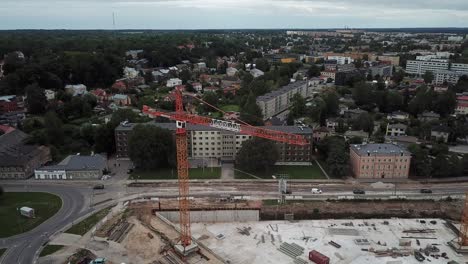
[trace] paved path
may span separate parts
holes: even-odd
[[[221,180],[233,180],[234,178],[234,164],[232,163],[223,163],[221,169]]]

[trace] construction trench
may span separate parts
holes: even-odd
[[[457,239],[458,225],[450,223],[460,218],[463,202],[458,200],[424,201],[292,201],[279,205],[269,201],[241,200],[207,198],[191,200],[192,237],[199,246],[199,251],[185,258],[178,255],[173,248],[179,241],[178,222],[178,201],[174,199],[139,199],[122,204],[120,209],[108,216],[91,237],[84,236],[76,243],[67,247],[69,252],[74,252],[79,248],[84,248],[95,256],[108,258],[109,263],[146,263],[157,264],[190,263],[314,263],[309,260],[309,252],[314,250],[330,259],[330,263],[364,264],[379,263],[397,264],[410,263],[420,263],[414,256],[421,254],[427,263],[466,263],[468,258],[452,249],[448,243]],[[64,261],[51,262],[53,255],[42,259],[42,263],[67,263]],[[64,252],[60,251],[54,256],[59,257]]]

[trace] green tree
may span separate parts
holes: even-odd
[[[432,71],[426,71],[423,75],[424,82],[427,84],[433,83],[432,82],[434,79],[434,73],[433,75]]]
[[[323,97],[326,107],[326,115],[327,117],[331,116],[335,116],[338,114],[339,108],[339,98],[336,92],[332,91],[334,92],[327,92]]]
[[[270,66],[269,62],[265,59],[264,58],[260,58],[255,61],[256,67],[258,69],[264,72],[265,72],[269,71],[270,67]]]
[[[353,98],[358,106],[368,105],[372,103],[373,101],[373,91],[371,86],[364,82],[360,82],[355,84],[353,91]]]
[[[372,134],[374,127],[374,121],[372,116],[368,113],[361,113],[357,118],[353,120],[353,129],[358,130],[362,130],[370,134]]]
[[[411,144],[408,148],[412,155],[411,165],[410,168],[413,174],[417,176],[426,177],[432,176],[431,175],[432,167],[431,163],[431,159],[429,156],[429,151],[416,144]]]
[[[290,109],[290,114],[293,119],[296,118],[304,116],[306,113],[306,101],[304,97],[300,94],[294,94],[291,100],[291,103],[292,105]]]
[[[47,104],[47,100],[45,94],[45,90],[40,87],[39,87],[37,83],[29,85],[26,88],[26,93],[27,97],[26,102],[28,106],[28,112],[32,114],[42,114],[45,112]]]
[[[435,177],[446,177],[450,176],[450,171],[451,169],[449,164],[447,160],[447,155],[442,153],[439,153],[435,158],[432,163],[432,175]]]
[[[218,96],[213,92],[205,92],[203,96],[203,100],[207,103],[216,107],[218,106]],[[212,107],[206,104],[204,106],[204,110],[207,112],[211,112],[216,110],[212,108]]]
[[[330,175],[334,177],[342,177],[347,176],[349,168],[349,155],[344,140],[331,140],[328,144],[328,155],[326,161],[329,171]]]
[[[129,156],[136,167],[144,170],[148,169],[163,168],[175,165],[175,145],[172,133],[168,130],[150,125],[136,125],[129,136]]]
[[[268,172],[274,165],[279,158],[279,151],[275,143],[269,140],[258,138],[254,138],[244,142],[241,148],[236,156],[236,165],[242,170],[250,172]]]
[[[57,117],[56,113],[50,111],[45,114],[44,119],[44,126],[47,138],[47,142],[50,144],[57,146],[55,147],[60,147],[64,142],[65,135],[62,121]]]
[[[187,69],[183,69],[179,74],[180,79],[182,80],[183,84],[186,84],[191,78],[191,72]]]
[[[263,119],[262,112],[260,108],[257,104],[256,102],[256,98],[252,92],[250,92],[244,104],[241,105],[240,114],[240,119],[245,122],[251,125],[257,126],[259,125],[263,125]]]
[[[403,70],[401,69],[398,71],[393,73],[392,79],[396,84],[400,84],[403,80],[405,76],[405,74]]]
[[[320,68],[314,64],[310,66],[307,72],[307,74],[309,78],[316,77],[320,76],[321,74]]]

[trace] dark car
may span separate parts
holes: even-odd
[[[354,189],[353,192],[355,194],[365,194],[365,191],[361,189]]]
[[[100,189],[104,189],[104,185],[103,184],[99,184],[97,185],[96,185],[92,188],[96,190]]]
[[[432,193],[432,190],[430,189],[422,189],[421,188],[420,193]]]
[[[414,254],[415,259],[421,262],[425,260],[425,258],[419,251],[415,251]]]

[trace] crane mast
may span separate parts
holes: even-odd
[[[238,123],[230,121],[219,120],[187,113],[183,110],[183,95],[181,90],[176,88],[175,93],[175,112],[166,112],[158,111],[147,106],[143,106],[143,113],[155,117],[164,117],[176,121],[176,141],[177,165],[179,192],[179,205],[180,243],[183,248],[182,252],[185,253],[185,249],[192,245],[190,215],[189,192],[189,173],[187,137],[186,124],[189,123],[202,125],[245,134],[284,143],[302,146],[309,144],[303,136],[299,135],[272,130],[260,127],[256,127],[242,122]],[[197,98],[202,103],[208,104]]]

